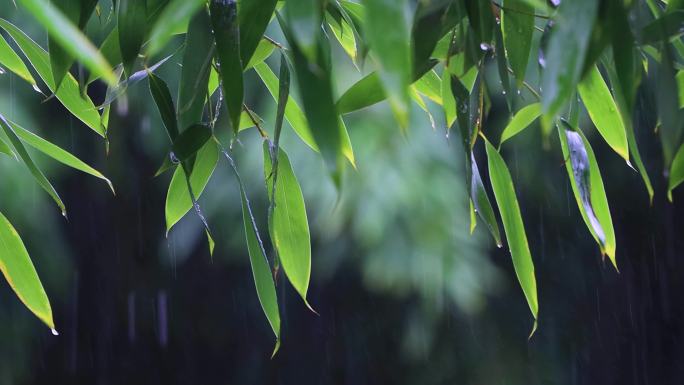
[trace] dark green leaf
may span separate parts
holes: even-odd
[[[132,69],[146,35],[146,30],[147,24],[146,15],[147,11],[146,6],[146,1],[140,0],[119,0],[119,9],[117,21],[121,55],[126,76],[127,77],[133,73]]]
[[[641,32],[641,42],[644,44],[652,43],[667,39],[672,36],[677,34],[681,34],[682,25],[684,25],[684,10],[677,10],[666,14],[665,14],[643,28]]]
[[[170,139],[174,142],[179,133],[176,119],[175,110],[172,98],[166,82],[162,79],[158,77],[149,71],[148,75],[150,91],[154,100]]]
[[[539,117],[541,113],[541,107],[540,103],[534,103],[524,107],[517,112],[505,128],[501,136],[500,145],[509,139],[516,135],[527,127]]]
[[[479,171],[473,152],[470,150],[466,165],[471,170],[467,170],[470,187],[469,191],[471,204],[475,212],[482,218],[493,237],[498,247],[502,247],[502,243],[499,228],[493,209],[481,179]]]
[[[23,243],[16,230],[4,215],[0,212],[0,269],[8,283],[25,306],[50,328],[56,333],[50,303],[33,264]]]
[[[149,39],[146,49],[146,56],[151,57],[161,50],[171,38],[179,27],[187,24],[189,20],[193,19],[198,11],[206,4],[206,0],[171,0],[162,12],[154,24],[149,34]],[[207,19],[207,23],[203,26],[208,29],[210,25]],[[208,52],[204,50],[204,56]],[[192,50],[196,49],[193,46]]]
[[[50,60],[54,82],[58,89],[67,72],[68,72],[74,61],[74,57],[68,52],[49,34],[48,45],[50,56]],[[71,23],[78,23],[80,16],[80,5],[78,1],[70,0],[53,0],[52,3]]]
[[[411,33],[411,46],[413,54],[413,62],[415,67],[422,67],[428,62],[439,40],[452,29],[461,18],[457,8],[451,1],[441,1],[423,2],[418,2],[413,21]]]
[[[512,70],[518,82],[519,88],[524,80],[531,49],[532,39],[534,28],[534,16],[535,8],[527,2],[523,0],[505,0],[503,3],[504,8],[501,12],[501,27],[506,54]]]
[[[243,1],[239,4],[238,11],[240,38],[240,57],[243,63],[248,63],[262,42],[262,38],[272,16],[276,6],[277,0],[264,0],[262,1]]]
[[[178,135],[172,146],[172,151],[177,159],[182,162],[188,160],[196,154],[212,136],[212,131],[209,126],[200,124],[194,124],[189,127]]]
[[[522,288],[535,321],[535,328],[538,315],[538,309],[537,288],[533,261],[531,256],[524,226],[513,183],[510,173],[502,157],[489,142],[485,140],[490,179],[503,224],[515,271],[519,282]]]
[[[290,31],[288,40],[291,40],[291,45],[296,45],[301,54],[310,62],[317,62],[317,54],[318,44],[317,37],[322,33],[321,29],[322,17],[322,0],[299,0],[287,2],[285,9],[285,16]]]

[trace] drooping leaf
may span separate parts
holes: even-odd
[[[629,163],[629,151],[627,138],[623,121],[611,94],[597,67],[593,66],[587,75],[578,86],[578,91],[590,117],[601,135],[606,141],[610,147]]]
[[[628,116],[631,116],[631,112],[635,101],[637,88],[641,78],[641,72],[639,68],[634,38],[629,27],[629,23],[627,14],[627,10],[620,6],[613,6],[612,22],[614,23],[612,38],[612,50],[617,81],[615,81],[611,80],[611,84],[615,90],[616,82],[619,81],[619,87],[623,96],[626,109],[629,113]],[[619,0],[613,0],[614,3]]]
[[[0,139],[0,153],[4,154],[10,157],[16,158],[16,156],[8,144],[1,138]]]
[[[418,68],[423,67],[429,60],[439,40],[447,34],[463,17],[458,11],[458,7],[453,3],[449,1],[434,1],[430,2],[418,2],[414,16],[411,32],[411,47],[414,66]]]
[[[243,69],[240,54],[240,37],[237,16],[237,0],[211,0],[210,5],[210,11],[218,61],[224,100],[228,111],[229,119],[234,135],[238,134],[240,117],[244,96],[244,89],[242,73]]]
[[[55,329],[50,303],[36,271],[22,240],[16,230],[4,215],[0,211],[0,268],[5,278],[18,297],[30,311],[34,314],[51,329]]]
[[[502,243],[499,228],[495,215],[486,191],[483,184],[475,158],[473,152],[469,151],[469,161],[466,162],[466,166],[471,169],[467,171],[470,182],[469,192],[470,194],[470,201],[475,212],[482,218],[493,237],[498,247],[502,247]]]
[[[206,10],[202,9],[191,19],[188,30],[182,64],[181,77],[179,85],[179,93],[177,101],[178,130],[182,131],[190,125],[201,122],[206,95],[214,47],[211,27],[211,21]],[[177,1],[173,3],[183,3],[183,1]]]
[[[678,91],[679,108],[684,108],[684,70],[679,70],[676,76],[676,80]]]
[[[170,182],[166,197],[165,212],[167,232],[189,211],[192,209],[193,204],[186,181],[186,175],[182,167],[177,167]],[[210,140],[198,151],[190,176],[190,184],[196,199],[199,199],[213,173],[217,163],[219,155],[218,148],[215,142]]]
[[[600,171],[591,146],[579,129],[574,129],[564,121],[562,121],[563,127],[558,128],[563,155],[566,160],[566,167],[576,201],[587,227],[599,245],[602,253],[608,255],[613,265],[617,268],[615,256],[615,236],[612,221]]]
[[[677,10],[665,14],[644,27],[641,32],[641,43],[646,44],[653,43],[677,34],[681,34],[681,29],[684,24],[684,10]]]
[[[100,46],[99,50],[105,59],[110,63],[119,63],[122,61],[121,56],[121,51],[120,47],[119,38],[118,28],[119,27],[115,26],[110,33],[109,33]],[[88,85],[95,81],[95,80],[99,79],[99,75],[91,72],[88,76],[86,83]]]
[[[149,39],[146,48],[146,56],[150,57],[158,53],[166,44],[171,38],[176,30],[182,25],[187,24],[206,3],[206,0],[171,0],[161,13],[149,32]],[[211,24],[208,23],[203,26],[208,29]],[[207,51],[204,51],[205,56]]]
[[[8,120],[2,115],[0,115],[0,125],[14,148],[19,157],[29,170],[36,181],[51,197],[55,202],[59,208],[63,216],[66,216],[66,209],[64,204],[53,186],[34,162],[26,150],[23,144],[15,132]]]
[[[533,103],[526,106],[519,110],[504,129],[501,136],[500,145],[509,139],[516,135],[527,127],[539,117],[541,113],[541,103]]]
[[[128,90],[128,88],[138,83],[147,78],[149,74],[154,72],[162,65],[170,59],[175,54],[173,54],[166,57],[149,67],[137,71],[124,80],[120,82],[113,87],[108,87],[103,103],[97,107],[101,109],[111,104]],[[120,67],[115,71],[118,77],[123,74],[123,69]]]
[[[445,115],[446,125],[448,130],[450,130],[456,120],[456,102],[451,89],[451,75],[449,71],[445,69],[442,74],[441,83],[441,91],[443,104],[443,108]]]
[[[275,9],[277,2],[276,0],[265,0],[261,1],[243,1],[239,3],[238,9],[238,13],[240,37],[240,57],[243,63],[247,63],[251,61],[252,57],[262,44],[262,38]]]
[[[133,73],[132,69],[146,35],[147,19],[147,12],[146,1],[140,0],[119,0],[119,8],[117,21],[120,47],[124,70],[127,77]]]
[[[561,2],[555,23],[551,30],[547,46],[544,55],[545,67],[542,73],[541,86],[543,90],[542,97],[543,115],[542,124],[550,127],[552,121],[570,97],[579,81],[588,45],[589,39],[597,12],[597,2],[593,0],[574,0]]]
[[[321,35],[322,11],[322,1],[318,0],[301,0],[297,1],[291,1],[286,4],[284,13],[290,30],[290,38],[296,45],[301,53],[309,62],[313,63],[317,61],[318,50],[318,46],[317,36]]]
[[[354,63],[356,63],[357,57],[357,49],[355,36],[351,26],[341,17],[337,18],[333,17],[330,13],[326,13],[325,19],[333,34],[344,50]]]
[[[680,146],[674,158],[670,170],[667,195],[670,202],[674,201],[673,200],[672,195],[672,190],[684,181],[684,144]]]
[[[265,61],[273,52],[276,46],[267,39],[263,39],[259,41],[259,42],[248,63],[244,67],[244,72],[252,68],[256,65]],[[244,58],[243,61],[244,64]]]
[[[108,84],[114,84],[116,80],[111,67],[94,45],[88,40],[78,28],[53,5],[49,2],[45,0],[20,0],[20,2],[48,31],[53,39],[57,42],[70,54],[90,70],[100,75]]]
[[[535,8],[527,2],[523,0],[506,0],[502,2],[504,7],[501,12],[501,27],[506,54],[512,70],[518,82],[518,87],[520,87],[524,79],[530,54],[534,29],[534,16]]]
[[[50,55],[50,60],[53,77],[55,83],[58,89],[64,77],[74,62],[74,57],[53,38],[49,32],[48,47]],[[78,23],[80,16],[81,7],[78,1],[70,0],[53,0],[52,3],[71,23]]]
[[[155,103],[160,113],[165,128],[172,143],[175,141],[179,133],[177,124],[174,104],[168,87],[164,80],[149,72],[148,75],[149,87]]]
[[[182,162],[191,159],[207,142],[212,136],[212,131],[209,126],[202,124],[194,124],[189,127],[178,135],[172,146],[172,151],[177,159]]]
[[[81,96],[78,83],[70,74],[67,74],[58,90],[56,90],[50,66],[50,60],[47,52],[15,26],[4,19],[0,18],[0,26],[10,35],[33,66],[41,78],[52,92],[54,92],[58,100],[77,118],[83,122],[90,128],[100,135],[104,136],[104,128],[101,123],[100,116],[90,98]]]
[[[0,64],[20,77],[32,85],[35,90],[39,90],[35,80],[24,63],[18,55],[10,46],[2,35],[0,35]]]
[[[661,64],[656,71],[656,102],[658,115],[660,122],[659,133],[662,147],[665,170],[668,170],[676,152],[684,139],[684,110],[679,110],[678,93],[676,80],[676,75],[674,71],[674,55],[671,50],[669,44],[663,44]]]
[[[114,194],[114,189],[111,181],[99,172],[69,152],[50,142],[31,132],[11,121],[8,121],[12,127],[15,134],[25,143],[62,164],[91,175],[105,181]]]
[[[236,166],[233,160],[224,149],[223,153],[229,162],[238,182],[240,190],[242,207],[243,220],[249,256],[258,297],[263,310],[277,339],[273,354],[274,356],[280,347],[280,318],[274,282],[270,267],[266,255],[250,205],[245,189]]]
[[[506,237],[511,254],[515,271],[519,282],[522,288],[535,321],[535,329],[538,312],[537,288],[533,262],[530,251],[523,222],[514,187],[510,173],[502,157],[489,142],[485,141],[490,179],[503,224]]]
[[[443,99],[441,87],[442,86],[440,77],[434,70],[430,70],[421,77],[412,85],[415,90],[428,98],[439,105],[443,105]]]
[[[274,207],[272,215],[272,232],[271,237],[277,250],[280,262],[290,282],[305,302],[311,273],[311,250],[309,229],[302,191],[288,159],[287,155],[283,149],[278,149],[277,174],[272,168],[268,142],[264,141],[263,147],[264,157],[264,174],[266,182],[266,187],[270,198],[274,180],[275,182]]]
[[[408,30],[406,24],[404,13],[406,0],[385,1],[379,0],[364,0],[366,16],[374,22],[365,24],[365,33],[372,52],[376,53],[375,58],[378,62],[380,82],[396,119],[401,127],[405,129],[408,125],[410,108],[409,87],[411,80],[412,69]]]

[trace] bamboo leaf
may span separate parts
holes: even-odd
[[[237,16],[237,2],[233,0],[211,0],[210,5],[210,13],[216,45],[217,58],[219,63],[219,71],[223,88],[223,98],[228,111],[229,119],[234,136],[238,134],[240,116],[244,99],[243,70],[240,55],[240,37]]]
[[[522,131],[541,115],[541,103],[534,103],[524,107],[518,111],[504,129],[501,136],[500,145],[517,134]]]
[[[322,10],[322,1],[318,0],[300,0],[298,1],[291,1],[286,4],[284,12],[290,32],[290,36],[287,40],[292,40],[293,45],[297,46],[301,54],[310,62],[317,62],[318,41],[315,39],[321,34]]]
[[[136,0],[119,0],[119,9],[117,21],[120,47],[124,70],[127,78],[133,73],[132,69],[146,35],[147,17],[147,12],[146,1]]]
[[[678,150],[673,160],[670,170],[667,195],[670,202],[674,201],[673,200],[672,195],[672,190],[684,181],[684,143]]]
[[[602,253],[608,255],[613,265],[617,268],[615,257],[615,236],[612,221],[600,171],[591,146],[579,129],[574,129],[566,122],[562,121],[563,127],[558,129],[562,149],[568,174],[576,201],[587,227],[599,245]]]
[[[504,7],[501,13],[501,27],[506,55],[520,88],[524,79],[530,54],[534,29],[534,16],[535,8],[524,0],[506,0],[502,3]]]
[[[466,162],[466,166],[470,168],[467,179],[470,179],[470,200],[473,210],[482,218],[493,237],[496,243],[497,247],[502,247],[502,243],[499,228],[493,209],[483,184],[473,152],[469,151],[469,161]],[[472,220],[473,229],[475,221]]]
[[[26,81],[33,86],[33,89],[40,92],[35,80],[26,66],[19,56],[10,46],[2,35],[0,35],[0,64]]]
[[[91,175],[105,181],[114,194],[114,189],[111,181],[99,172],[69,152],[50,142],[31,132],[11,121],[8,121],[12,127],[17,136],[25,143],[62,164]]]
[[[165,81],[150,72],[148,74],[149,86],[150,90],[158,110],[159,110],[163,123],[167,131],[169,137],[172,143],[175,141],[179,133],[175,113],[175,109],[171,95],[167,85]]]
[[[150,57],[158,53],[166,44],[171,38],[179,27],[189,22],[206,3],[206,0],[171,0],[166,6],[150,30],[146,51],[146,56]],[[204,25],[208,29],[211,24],[208,23]]]
[[[519,282],[522,288],[535,321],[533,332],[536,327],[538,312],[537,288],[534,267],[523,222],[514,187],[510,173],[503,159],[493,146],[485,140],[490,179],[504,227],[506,237],[511,254],[515,271]]]
[[[172,151],[175,157],[181,162],[185,162],[194,156],[209,140],[212,136],[212,131],[209,126],[201,124],[194,124],[179,134],[173,143],[172,147]]]
[[[82,63],[91,71],[96,73],[102,77],[107,83],[112,84],[117,82],[111,67],[97,49],[81,32],[78,28],[53,5],[49,2],[44,0],[19,0],[22,5],[47,29],[51,37],[56,41],[69,53],[75,58]]]
[[[609,146],[629,163],[629,152],[626,132],[625,127],[615,102],[610,92],[597,67],[593,66],[578,87],[578,91],[588,112],[591,119],[594,123],[601,136],[605,139]]]
[[[74,61],[74,57],[53,38],[52,33],[48,33],[48,47],[50,56],[50,60],[53,77],[55,83],[58,89]],[[80,16],[80,5],[78,1],[68,0],[53,0],[52,2],[61,13],[72,23],[78,23]]]
[[[646,44],[657,42],[664,38],[668,38],[674,35],[681,34],[681,29],[684,24],[684,10],[675,10],[675,11],[667,13],[644,27],[641,31],[641,43]]]
[[[22,240],[16,230],[4,215],[0,211],[0,268],[5,278],[18,297],[30,311],[56,333],[50,303],[33,264]]]
[[[365,24],[365,33],[371,50],[377,54],[375,58],[378,62],[380,82],[387,96],[388,101],[396,119],[402,128],[406,128],[409,122],[410,102],[408,87],[411,83],[412,68],[409,43],[409,35],[404,14],[406,4],[405,0],[386,1],[378,0],[364,0],[366,16],[374,22]]]
[[[255,55],[264,40],[262,38],[267,27],[275,10],[277,0],[265,0],[261,1],[242,1],[238,7],[238,13],[240,37],[240,57],[243,63],[250,63],[253,55]],[[271,50],[273,45],[269,43]],[[249,66],[244,67],[249,69]]]
[[[81,96],[78,83],[72,75],[67,74],[58,90],[55,87],[50,66],[50,60],[47,52],[14,25],[5,20],[0,18],[0,26],[10,35],[33,66],[41,78],[52,92],[54,92],[57,98],[71,113],[99,135],[104,136],[105,131],[101,123],[101,118],[90,98]]]
[[[412,85],[415,90],[421,94],[427,97],[431,100],[439,105],[443,105],[443,99],[441,87],[442,87],[441,79],[433,69],[427,72],[415,82]]]
[[[271,237],[277,250],[280,262],[290,282],[303,299],[308,305],[307,294],[311,271],[311,249],[309,229],[303,196],[299,183],[293,171],[288,157],[284,150],[277,149],[278,159],[276,163],[277,171],[272,168],[269,143],[265,140],[263,144],[264,168],[264,173],[267,191],[270,198],[274,199],[274,207],[272,215],[272,232]],[[271,194],[275,180],[275,193],[272,198]]]
[[[16,158],[16,156],[8,144],[1,138],[0,139],[0,153],[2,153],[10,157],[15,158]]]
[[[193,208],[193,204],[186,181],[186,175],[182,167],[177,167],[170,182],[166,197],[165,212],[167,232],[189,211]],[[211,177],[217,164],[219,155],[217,144],[213,141],[208,141],[197,153],[190,177],[190,185],[194,194],[196,199],[199,199]]]

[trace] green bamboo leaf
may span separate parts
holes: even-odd
[[[209,126],[201,124],[194,124],[189,127],[178,135],[172,146],[172,151],[174,155],[179,161],[184,162],[193,157],[209,140],[212,136],[212,131]]]
[[[205,103],[208,83],[214,49],[213,38],[211,28],[211,21],[206,10],[202,9],[191,19],[186,37],[185,49],[183,57],[177,104],[178,125],[181,132],[191,125],[201,121]]]
[[[146,35],[147,17],[147,12],[146,1],[136,0],[120,0],[117,21],[121,56],[123,63],[124,71],[127,77],[133,73],[132,69]]]
[[[679,109],[684,108],[684,70],[679,70],[676,76],[676,80],[678,91]]]
[[[0,125],[17,153],[22,161],[27,167],[38,184],[48,193],[58,206],[60,208],[62,215],[66,217],[66,209],[61,199],[53,186],[34,162],[26,150],[23,144],[13,129],[8,120],[7,121],[3,115],[0,115]]]
[[[64,48],[60,44],[52,35],[52,33],[48,33],[48,47],[50,55],[50,60],[54,82],[58,88],[74,61],[74,57]],[[72,23],[78,23],[80,16],[81,6],[79,1],[69,0],[52,0],[52,4]]]
[[[12,127],[17,136],[25,143],[62,164],[91,175],[105,181],[114,194],[114,188],[110,180],[101,173],[84,162],[69,152],[50,142],[31,132],[11,121],[8,121]]]
[[[431,100],[439,105],[443,105],[442,86],[441,79],[437,73],[433,70],[430,70],[421,77],[412,85],[415,90],[421,94],[427,97]]]
[[[498,71],[500,80],[501,80],[502,92],[505,98],[508,110],[512,112],[514,103],[513,100],[513,91],[511,84],[509,73],[508,63],[506,58],[502,30],[497,27],[494,31],[495,44],[494,51]],[[521,81],[519,85],[523,85]]]
[[[0,153],[2,153],[10,157],[16,158],[16,156],[8,144],[1,138],[0,139]]]
[[[551,127],[551,122],[569,99],[579,81],[586,54],[590,36],[597,13],[597,2],[593,0],[575,0],[571,1],[563,1],[559,7],[554,26],[551,30],[544,58],[545,63],[541,80],[543,115],[542,124],[547,127]]]
[[[4,215],[0,211],[0,268],[5,278],[18,297],[31,312],[33,313],[43,322],[56,334],[50,303],[33,264],[22,240],[16,230]]]
[[[536,327],[538,312],[537,288],[535,274],[534,264],[531,256],[524,226],[514,187],[510,173],[502,157],[489,142],[485,140],[490,179],[503,224],[515,271],[519,282],[522,288],[535,321],[533,332]]]
[[[380,0],[364,0],[366,16],[374,22],[365,24],[365,31],[367,39],[372,51],[376,53],[375,59],[378,61],[380,82],[387,96],[388,101],[396,119],[401,127],[405,129],[408,125],[410,108],[409,87],[411,83],[412,66],[409,42],[409,35],[404,14],[406,0],[397,0],[389,2]]]
[[[277,339],[273,354],[276,354],[280,345],[280,318],[276,293],[273,278],[263,245],[258,230],[243,183],[233,160],[224,149],[223,153],[229,162],[238,182],[240,190],[242,207],[243,220],[249,256],[258,297],[263,310]]]
[[[10,35],[33,66],[41,78],[58,99],[71,113],[99,135],[104,136],[104,128],[101,123],[101,118],[89,97],[82,97],[80,92],[78,83],[72,75],[67,74],[58,90],[56,89],[51,70],[49,56],[47,52],[14,25],[5,20],[0,18],[0,26]]]
[[[240,116],[244,99],[243,70],[239,47],[240,39],[237,16],[237,2],[233,0],[211,0],[210,5],[210,13],[213,29],[220,75],[223,89],[223,96],[234,136],[238,134]]]
[[[165,212],[167,232],[189,211],[193,208],[193,204],[186,181],[186,175],[182,167],[177,167],[170,182],[166,197]],[[216,143],[210,139],[198,152],[190,176],[190,185],[194,194],[196,199],[199,199],[211,177],[217,164],[219,155]]]
[[[119,40],[118,26],[114,26],[114,27],[107,36],[104,40],[100,46],[99,50],[105,59],[110,63],[122,63],[121,54],[121,50]],[[99,79],[99,75],[91,72],[88,76],[88,80],[86,81],[86,85],[90,84],[96,80]]]
[[[40,92],[40,91],[35,80],[28,69],[25,64],[19,56],[10,46],[2,35],[0,35],[0,64],[26,81],[33,86],[34,90]]]
[[[434,1],[430,2],[418,2],[414,15],[411,33],[411,45],[414,67],[422,67],[428,62],[439,40],[446,35],[464,17],[458,11],[458,6],[452,2],[448,1]]]
[[[447,129],[451,129],[456,120],[456,102],[451,89],[451,75],[449,71],[445,69],[442,74],[441,83],[441,92],[443,104],[443,108],[445,115]]]
[[[152,27],[150,31],[145,55],[150,57],[158,53],[166,44],[180,27],[187,24],[206,3],[206,0],[170,0]],[[210,24],[206,24],[204,27],[209,28]],[[207,51],[204,51],[205,56]]]
[[[466,166],[470,168],[467,179],[470,179],[470,201],[474,210],[482,219],[495,240],[497,247],[502,247],[502,243],[498,224],[493,209],[483,184],[473,152],[470,151],[469,159],[466,163]],[[474,226],[475,221],[472,221],[472,225]]]
[[[641,31],[641,42],[644,44],[654,43],[660,41],[664,38],[668,38],[674,35],[681,34],[681,28],[684,23],[684,10],[675,10],[675,11],[667,13],[645,26]]]
[[[541,113],[541,103],[534,103],[524,107],[518,111],[504,129],[501,136],[500,145],[509,139],[516,135],[527,127],[539,117]]]
[[[97,49],[69,19],[62,14],[56,7],[46,0],[19,0],[22,5],[47,29],[51,37],[57,41],[64,49],[91,71],[97,73],[109,84],[115,84],[116,80],[112,68]]]
[[[594,123],[601,136],[605,139],[609,146],[629,163],[629,153],[627,137],[624,124],[611,94],[597,67],[593,66],[585,77],[580,83],[578,87],[578,91],[591,119]]]
[[[309,229],[303,196],[299,183],[293,171],[287,155],[283,149],[278,149],[277,173],[273,170],[270,155],[269,143],[265,140],[263,144],[264,166],[264,174],[270,199],[274,180],[275,182],[274,207],[272,215],[272,232],[271,237],[277,251],[280,262],[290,282],[306,303],[311,270],[311,249]]]
[[[154,100],[170,139],[172,143],[175,141],[179,133],[175,113],[175,109],[171,95],[167,85],[165,81],[149,71],[148,75],[150,91]]]
[[[262,38],[275,10],[277,0],[265,0],[261,1],[243,1],[239,4],[238,11],[240,37],[240,57],[243,63],[251,62],[252,56],[256,54],[262,44]],[[249,66],[244,67],[249,69]]]
[[[669,178],[667,195],[670,202],[674,201],[673,200],[672,195],[672,190],[684,181],[684,145],[681,145],[676,154],[673,160],[670,170]]]
[[[615,255],[616,241],[610,212],[601,174],[592,149],[589,143],[579,129],[574,129],[566,122],[562,121],[563,127],[558,129],[563,155],[566,160],[566,167],[576,201],[587,227],[599,245],[602,254],[607,254],[617,270]]]
[[[259,42],[249,61],[245,66],[244,71],[246,71],[251,68],[258,64],[263,62],[274,52],[275,46],[273,43],[266,39],[259,40]]]
[[[321,34],[322,11],[322,0],[300,0],[298,1],[291,1],[286,4],[284,12],[290,32],[290,38],[298,48],[301,53],[309,62],[313,63],[317,61],[318,50],[317,43],[317,37]]]
[[[326,12],[325,19],[333,34],[343,49],[355,64],[357,59],[357,54],[356,39],[352,28],[342,17],[336,18],[329,13]]]
[[[531,49],[534,26],[534,16],[535,8],[523,0],[506,0],[502,3],[504,7],[501,12],[501,27],[506,55],[515,76],[518,81],[518,85],[521,86],[524,80]]]

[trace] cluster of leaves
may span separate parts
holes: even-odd
[[[412,101],[430,115],[425,98],[442,107],[448,128],[458,130],[464,149],[472,231],[479,215],[499,247],[504,243],[497,218],[498,212],[517,276],[536,324],[538,305],[534,266],[513,182],[505,160],[484,129],[491,103],[484,66],[494,60],[512,117],[500,138],[498,148],[539,118],[544,136],[557,129],[569,179],[586,227],[616,268],[615,234],[601,175],[592,147],[578,126],[580,109],[585,109],[602,138],[630,166],[634,162],[652,199],[654,193],[636,143],[632,120],[641,78],[655,75],[659,88],[657,133],[661,136],[664,163],[670,191],[684,180],[684,111],[684,45],[681,39],[684,1],[566,0],[548,3],[542,0],[422,0],[417,2],[369,0],[236,1],[232,0],[117,0],[107,9],[96,0],[17,0],[18,6],[25,8],[49,33],[49,52],[14,25],[0,17],[0,27],[14,44],[0,35],[0,64],[40,91],[34,73],[67,110],[107,141],[110,105],[130,87],[146,79],[169,138],[169,151],[157,174],[174,168],[166,200],[167,231],[192,209],[205,225],[211,253],[215,241],[197,202],[223,154],[240,188],[246,240],[258,298],[280,345],[280,319],[274,279],[281,269],[306,304],[311,267],[311,246],[303,195],[287,155],[278,143],[284,120],[312,150],[319,152],[338,188],[347,163],[356,166],[343,115],[386,100],[402,132],[408,129]],[[22,242],[7,219],[0,215],[0,268],[20,298],[47,326],[54,327],[49,302]],[[241,132],[253,126],[263,138],[264,180],[269,199],[268,234],[274,247],[273,259],[269,260],[231,149]],[[69,153],[0,115],[0,152],[20,159],[66,215],[66,210],[56,191],[25,150],[25,144],[67,165],[109,182],[102,174]],[[245,72],[254,70],[275,100],[278,109],[271,137],[262,126],[263,120],[244,103]],[[339,44],[357,67],[374,69],[338,97],[335,92],[330,45]],[[174,55],[157,58],[175,36],[182,36],[181,75],[175,102],[165,81],[153,73]],[[83,29],[94,14],[115,21],[98,49],[86,36]],[[105,100],[97,106],[88,95],[88,86],[99,79],[109,85]],[[226,116],[232,139],[226,148],[216,136],[218,116]],[[489,180],[483,180],[475,156],[484,144]],[[278,77],[264,61],[277,50],[281,59]],[[269,24],[281,31],[286,41],[278,42],[264,34]],[[69,72],[75,61],[89,70],[87,76],[77,79]],[[300,92],[302,109],[290,93],[291,72]],[[491,203],[484,183],[490,184],[498,210]],[[539,76],[538,90],[528,80]],[[540,41],[538,53],[533,50],[534,41]],[[537,100],[528,103],[521,92]],[[30,71],[19,52],[32,67]]]

